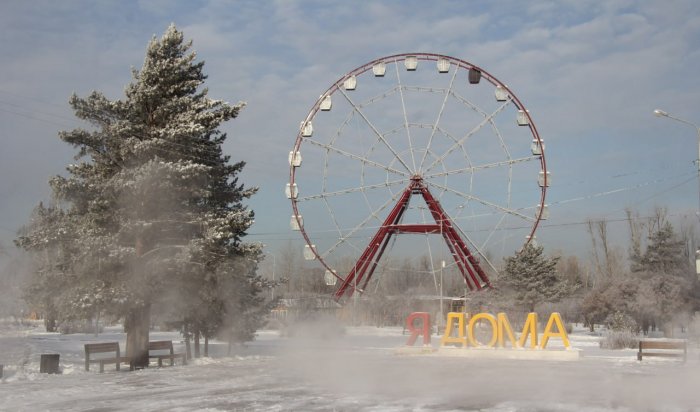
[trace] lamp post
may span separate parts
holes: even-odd
[[[446,263],[443,259],[441,262],[440,277],[440,311],[441,315],[439,325],[445,326],[444,325],[445,315],[444,311],[443,300],[444,293],[443,292],[443,273],[445,266],[446,268]],[[438,331],[439,335],[440,331]]]
[[[272,255],[273,259],[272,274],[272,280],[273,284],[271,290],[271,300],[274,300],[275,280],[276,259],[276,255]]]
[[[700,126],[694,123],[684,119],[674,116],[663,110],[656,109],[652,112],[658,117],[666,117],[673,120],[686,124],[695,128],[697,133],[698,139],[698,157],[695,161],[697,165],[698,187],[698,211],[696,211],[696,214],[700,220]],[[698,249],[695,254],[696,260],[696,274],[700,277],[700,249]]]

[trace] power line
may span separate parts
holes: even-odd
[[[615,194],[627,190],[632,190],[670,179],[671,178],[662,178],[632,186],[598,193],[557,202],[557,204],[562,204],[589,199],[606,195]],[[642,203],[678,188],[694,180],[696,177],[693,173],[693,176],[677,184],[658,192],[639,201],[636,203]],[[541,223],[539,227],[559,227],[583,225],[588,224],[588,219],[584,221],[578,221],[558,223]],[[472,232],[501,231],[510,230],[528,229],[532,226],[512,226],[495,229],[480,229],[469,231]],[[248,233],[247,236],[282,236],[289,235],[289,232],[263,232],[259,233]],[[338,232],[335,228],[330,230],[306,231],[310,234],[325,234]],[[630,220],[626,217],[617,219],[605,219],[609,222],[615,222],[626,221]],[[363,229],[377,231],[381,226],[367,226]],[[358,235],[356,236],[348,236],[347,238],[357,239],[370,237]],[[274,239],[277,240],[296,240],[297,237],[285,239]],[[608,215],[625,209],[623,208],[608,213]],[[647,219],[652,216],[647,217],[639,217],[633,219]],[[669,214],[669,216],[681,215],[681,212],[676,214]],[[329,236],[320,236],[316,238],[325,238]],[[466,219],[472,217],[463,217],[460,219]]]

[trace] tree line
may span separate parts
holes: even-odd
[[[448,264],[446,270],[427,255],[404,259],[388,256],[380,262],[375,276],[361,296],[362,304],[356,308],[365,322],[377,325],[402,325],[407,315],[415,310],[428,310],[437,316],[439,291],[441,281],[444,296],[454,299],[445,304],[444,310],[465,310],[469,313],[507,311],[515,321],[534,311],[560,311],[568,323],[584,323],[593,331],[597,325],[605,325],[612,329],[645,334],[659,329],[671,337],[675,327],[686,327],[700,308],[700,282],[695,272],[695,239],[691,225],[677,231],[669,220],[665,209],[658,207],[650,217],[640,217],[638,212],[628,210],[629,251],[612,244],[608,235],[608,223],[604,220],[590,220],[587,225],[591,243],[589,256],[582,258],[555,250],[547,251],[533,242],[503,259],[497,273],[489,272],[494,288],[480,292],[465,291],[461,274]],[[277,255],[277,277],[286,281],[274,296],[298,299],[309,299],[320,296],[328,296],[336,289],[323,283],[323,271],[305,268],[300,252],[288,245]],[[348,258],[347,269],[354,263]]]

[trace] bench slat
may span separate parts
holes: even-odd
[[[169,359],[172,367],[176,358],[181,358],[183,364],[186,364],[186,354],[182,353],[174,353],[174,350],[172,341],[149,341],[149,359],[156,359],[160,368],[161,368],[163,359]],[[150,351],[161,351],[166,350],[170,352],[167,354],[150,354]]]
[[[168,350],[173,351],[173,345],[172,341],[150,341],[149,344],[149,350]]]
[[[639,350],[637,356],[637,358],[640,362],[644,356],[651,357],[668,357],[681,358],[685,361],[687,354],[687,341],[661,341],[639,340]]]
[[[647,341],[640,341],[641,349],[672,349],[683,350],[686,346],[684,342],[679,342]]]
[[[108,343],[85,344],[84,346],[86,352],[93,353],[97,353],[117,351],[119,350],[119,346],[118,342],[112,342]]]
[[[115,364],[117,372],[120,370],[120,363],[127,363],[131,360],[127,357],[121,356],[120,350],[118,342],[106,342],[104,343],[98,343],[86,344],[84,345],[85,353],[85,370],[89,372],[89,365],[92,363],[99,363],[100,367],[100,372],[104,372],[104,364]],[[100,353],[109,353],[113,355],[110,357],[100,357],[91,359],[91,354],[98,354]]]

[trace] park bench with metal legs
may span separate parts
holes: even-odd
[[[121,356],[120,350],[118,342],[107,342],[105,343],[84,344],[85,354],[85,370],[89,372],[89,367],[91,363],[99,363],[100,367],[100,373],[104,372],[104,364],[116,364],[116,370],[119,371],[121,363],[129,363],[129,358]],[[96,354],[110,354],[113,356],[105,357],[92,357]]]
[[[182,353],[175,353],[174,350],[172,341],[150,341],[148,349],[149,349],[149,359],[156,359],[159,367],[162,367],[163,359],[170,359],[170,365],[173,366],[175,358],[180,358],[182,361],[182,365],[186,364],[186,354]],[[152,351],[157,352],[167,351],[167,353],[151,353]]]
[[[682,359],[685,362],[687,355],[687,342],[684,340],[639,340],[639,350],[637,354],[637,358],[640,362],[645,357],[670,357]]]

